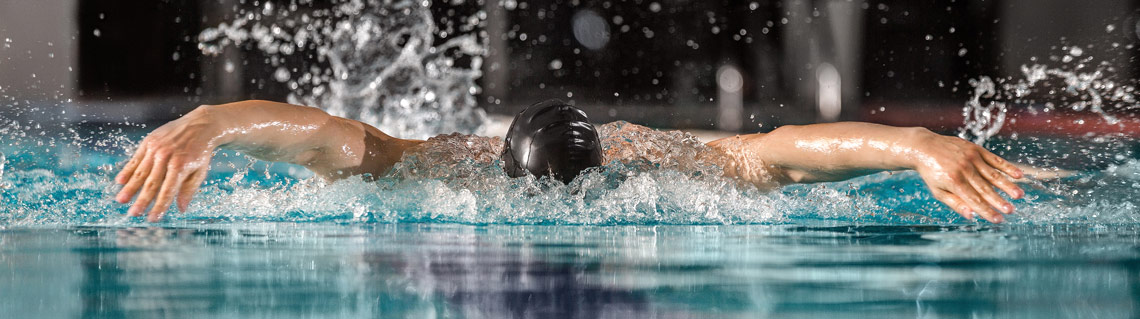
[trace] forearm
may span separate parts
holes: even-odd
[[[334,177],[364,173],[379,174],[398,160],[404,148],[417,141],[396,139],[360,122],[337,117],[315,108],[268,101],[251,100],[220,105],[203,106],[186,116],[212,122],[215,136],[210,143],[217,147],[237,150],[262,160],[293,163],[304,166],[324,177]]]
[[[328,135],[335,121],[331,116],[319,109],[265,101],[251,100],[225,104],[201,106],[179,120],[199,121],[210,125],[205,134],[211,135],[210,147],[238,150],[261,160],[287,162],[300,164],[302,158],[324,148],[315,136]]]
[[[885,170],[913,169],[920,155],[918,143],[925,135],[933,133],[921,128],[900,128],[867,123],[844,122],[836,123],[781,127],[767,134],[757,134],[732,137],[711,142],[710,146],[720,149],[728,155],[737,166],[727,173],[736,173],[747,179],[755,179],[758,170],[770,176],[774,183],[835,181]]]

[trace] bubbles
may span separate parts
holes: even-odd
[[[964,57],[968,52],[969,51],[965,48],[960,48],[962,49],[959,49],[957,54],[958,54],[959,57]]]
[[[561,60],[557,59],[552,59],[547,67],[551,70],[558,70],[562,68],[563,64]]]
[[[654,13],[660,12],[660,11],[662,8],[660,3],[656,2],[651,2],[649,5],[649,10]]]

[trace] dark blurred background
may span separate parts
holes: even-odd
[[[845,120],[861,120],[903,125],[922,125],[946,132],[962,125],[962,107],[973,91],[967,81],[984,75],[999,78],[1017,76],[1023,64],[1046,63],[1066,46],[1079,45],[1085,54],[1114,67],[1111,78],[1130,85],[1137,71],[1136,50],[1126,46],[1137,41],[1138,2],[1123,0],[1080,2],[1057,0],[969,1],[961,0],[808,1],[804,0],[716,1],[658,0],[601,1],[433,0],[432,11],[441,25],[476,15],[487,15],[482,27],[489,50],[477,100],[490,114],[511,114],[527,104],[549,98],[563,98],[587,109],[596,122],[622,119],[658,127],[712,129],[734,132],[765,131],[780,125]],[[255,0],[37,1],[2,0],[0,10],[0,94],[10,103],[46,103],[89,121],[159,121],[171,119],[193,107],[250,98],[283,100],[290,90],[272,78],[274,68],[251,46],[231,48],[219,56],[204,56],[197,47],[198,32],[233,19],[238,12],[265,4]],[[268,0],[278,4],[317,8],[328,5],[319,1]]]

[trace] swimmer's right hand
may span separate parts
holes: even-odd
[[[212,155],[217,148],[231,149],[264,161],[291,163],[304,166],[322,178],[335,179],[353,175],[371,174],[376,177],[386,172],[403,157],[403,151],[423,141],[394,138],[373,127],[358,121],[335,117],[317,108],[260,100],[249,100],[217,105],[200,107],[181,118],[161,126],[146,137],[114,181],[124,186],[115,199],[122,204],[136,199],[128,211],[131,216],[141,216],[146,207],[152,207],[146,214],[149,221],[158,221],[176,197],[179,209],[185,211],[192,197],[206,177]]]
[[[137,194],[134,204],[128,210],[129,216],[140,216],[147,207],[152,207],[146,214],[148,221],[154,222],[160,220],[176,196],[179,210],[185,211],[192,197],[206,177],[212,155],[218,146],[218,137],[222,135],[222,128],[210,114],[209,107],[201,107],[178,119],[159,127],[144,138],[131,158],[115,178],[116,183],[124,186],[114,199],[120,203],[126,204]]]

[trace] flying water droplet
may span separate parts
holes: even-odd
[[[1074,57],[1080,57],[1083,53],[1083,49],[1077,46],[1074,46],[1069,49],[1069,55],[1073,56]]]
[[[283,83],[289,81],[291,77],[291,72],[290,74],[289,70],[284,67],[278,67],[274,74],[275,79],[279,82]]]

